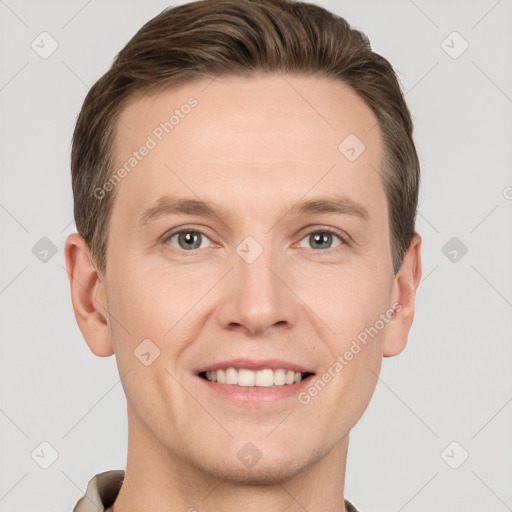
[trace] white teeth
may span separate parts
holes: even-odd
[[[286,384],[294,384],[295,372],[291,371],[291,370],[287,372],[286,377]]]
[[[256,372],[255,385],[259,387],[269,387],[274,385],[274,373],[272,369],[264,369]]]
[[[286,371],[283,369],[279,369],[274,371],[274,384],[277,385],[284,385],[286,380]]]
[[[255,371],[243,368],[237,369],[233,367],[228,367],[230,368],[209,371],[205,372],[207,380],[224,384],[233,385],[237,385],[245,387],[269,387],[275,385],[280,386],[285,384],[289,385],[300,382],[303,379],[301,373],[283,369],[266,369]]]
[[[256,380],[254,372],[246,369],[240,369],[238,372],[238,382],[237,382],[239,386],[251,386],[251,387],[255,385],[255,380]]]
[[[226,375],[225,383],[233,385],[238,384],[238,373],[236,369],[231,367],[226,369],[225,375]]]

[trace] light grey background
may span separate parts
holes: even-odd
[[[385,359],[377,389],[368,409],[351,434],[345,494],[363,512],[512,510],[512,346],[511,342],[512,314],[512,1],[351,0],[315,2],[337,12],[369,36],[374,49],[386,57],[396,68],[415,122],[415,138],[423,168],[417,229],[423,237],[423,279],[417,292],[417,312],[406,350],[398,357]],[[90,352],[75,323],[63,257],[63,242],[74,229],[69,162],[70,142],[75,120],[88,88],[106,71],[116,53],[143,24],[169,4],[163,1],[0,1],[1,72],[0,81],[2,159],[1,163],[0,218],[2,233],[0,269],[0,298],[2,317],[0,439],[0,511],[70,512],[94,473],[125,468],[127,440],[126,405],[114,358],[98,358]],[[30,45],[45,30],[58,42],[58,49],[44,60]],[[45,236],[57,247],[56,255],[45,254],[37,243]],[[39,465],[51,462],[51,448],[40,443],[48,442],[59,455],[47,470]],[[458,246],[442,249],[453,236]],[[460,243],[469,250],[461,257]]]

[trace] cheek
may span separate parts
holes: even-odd
[[[148,268],[134,261],[129,264],[122,262],[112,271],[107,292],[111,317],[111,326],[113,342],[121,349],[115,353],[126,370],[134,364],[138,368],[139,363],[132,356],[142,350],[141,344],[145,342],[150,352],[159,352],[159,364],[166,363],[169,368],[174,367],[175,360],[187,343],[188,326],[201,323],[197,315],[201,315],[201,309],[196,305],[212,285],[209,279],[194,277],[180,269],[175,269],[171,272],[159,268]],[[156,347],[149,343],[144,340],[150,340]]]
[[[390,317],[387,322],[383,321],[381,315],[386,315],[390,308],[391,292],[390,280],[382,275],[366,268],[366,271],[351,272],[337,277],[332,276],[330,280],[329,293],[322,298],[323,309],[319,309],[315,312],[329,327],[324,339],[326,351],[323,366],[319,378],[329,379],[329,391],[325,395],[326,402],[343,404],[342,410],[355,414],[352,420],[356,421],[369,402],[374,391],[382,359],[382,344]],[[317,299],[322,296],[316,293]]]
[[[317,268],[306,271],[295,283],[297,294],[308,308],[322,321],[326,328],[326,333],[340,349],[361,331],[375,323],[381,313],[385,313],[389,307],[391,298],[392,284],[386,273],[382,272],[377,266],[366,265],[362,262],[356,266],[346,267]],[[315,278],[311,279],[312,274]]]
[[[109,301],[110,327],[120,376],[127,375],[122,380],[122,384],[129,402],[139,417],[154,421],[151,415],[156,403],[173,403],[168,397],[164,399],[163,395],[172,387],[172,380],[166,370],[174,374],[174,362],[180,350],[179,344],[174,343],[172,328],[183,314],[174,306],[181,301],[169,295],[170,285],[163,286],[161,280],[151,279],[151,274],[144,271],[136,272],[119,265],[110,275],[107,296]]]
[[[174,279],[165,278],[161,272],[152,271],[136,260],[124,259],[119,259],[109,278],[110,294],[113,300],[109,304],[109,308],[119,321],[125,325],[127,331],[134,334],[147,336],[154,335],[162,336],[171,326],[181,302],[177,300],[182,294],[182,285]]]

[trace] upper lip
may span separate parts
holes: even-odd
[[[194,374],[198,374],[207,371],[212,371],[233,367],[238,369],[243,368],[255,371],[265,369],[284,369],[302,373],[314,373],[312,370],[296,363],[277,359],[271,359],[259,360],[247,358],[239,358],[235,359],[227,360],[203,366],[194,370]]]

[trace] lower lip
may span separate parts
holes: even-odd
[[[305,388],[310,385],[311,380],[314,375],[310,376],[298,383],[291,384],[277,385],[266,387],[254,387],[223,384],[216,382],[206,380],[201,377],[197,376],[209,389],[237,403],[258,404],[274,403],[282,399],[295,396],[301,392]]]

